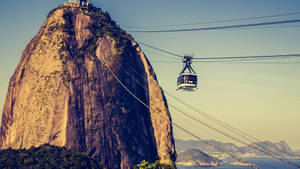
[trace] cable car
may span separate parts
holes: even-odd
[[[179,76],[177,80],[177,90],[194,91],[197,89],[197,82],[198,80],[197,75],[191,66],[192,61],[193,57],[191,56],[184,56],[184,59],[186,60],[183,61],[184,65],[184,67]]]

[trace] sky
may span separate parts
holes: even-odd
[[[266,61],[259,61],[252,63],[208,63],[194,62],[192,65],[199,78],[198,90],[194,92],[188,92],[176,91],[176,85],[177,77],[182,68],[182,62],[176,58],[141,45],[152,65],[157,75],[159,83],[164,90],[205,112],[261,140],[268,140],[273,142],[286,141],[294,149],[300,149],[300,59],[281,59]],[[176,27],[166,27],[165,25],[211,22],[212,21],[262,16],[296,12],[300,12],[300,0],[294,0],[198,0],[154,0],[150,1],[142,0],[134,0],[126,1],[122,0],[98,1],[93,0],[92,4],[109,12],[112,18],[123,28],[128,31],[135,30],[182,28],[197,28],[283,20],[300,19],[300,14],[281,17],[243,21]],[[251,28],[192,32],[147,34],[143,33],[132,33],[134,39],[181,55],[192,54],[196,57],[203,57],[265,55],[300,53],[300,23],[293,23],[291,28],[284,25],[277,25],[259,28]],[[9,81],[19,61],[21,54],[25,47],[38,31],[50,10],[65,2],[61,0],[31,0],[23,1],[12,0],[1,2],[0,13],[0,107],[3,107]],[[173,121],[179,124],[204,139],[213,139],[226,142],[235,142],[187,118],[170,108]],[[198,112],[194,112],[167,95],[168,102],[190,113],[209,125],[222,130],[219,126],[206,120]],[[174,127],[174,136],[178,139],[194,139]],[[142,26],[160,26],[158,27],[140,27]]]

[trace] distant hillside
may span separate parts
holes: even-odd
[[[252,143],[251,145],[255,147],[264,147],[272,152],[274,152],[279,155],[284,156],[289,156],[293,157],[297,155],[291,150],[291,149],[285,141],[281,141],[278,143],[274,143],[267,141],[263,141],[265,142]],[[248,147],[245,146],[240,148],[242,152],[254,153],[255,154],[260,155],[264,155],[264,153],[262,153],[249,147]]]
[[[265,154],[246,146],[240,147],[236,145],[231,143],[224,143],[213,140],[205,140],[201,141],[191,140],[186,141],[182,140],[175,140],[176,144],[176,148],[178,152],[181,152],[188,149],[199,149],[202,151],[211,153],[212,152],[222,152],[243,153],[250,153],[255,154],[260,156]],[[257,147],[262,146],[273,152],[282,156],[289,157],[294,157],[296,156],[295,152],[293,152],[286,142],[282,141],[278,143],[274,143],[267,141],[263,142],[253,143],[250,145]]]
[[[210,156],[207,154],[197,149],[188,149],[183,152],[179,153],[178,156],[176,163],[179,164],[189,166],[218,166],[223,164],[224,163],[220,160]]]
[[[37,148],[33,147],[27,150],[25,149],[16,150],[12,149],[2,150],[0,152],[0,168],[24,168],[28,169],[33,168],[70,168],[79,169],[83,168],[96,169],[104,169],[105,167],[98,161],[82,153],[75,152],[62,147],[57,147],[46,144]]]
[[[189,140],[187,141],[175,139],[176,145],[176,150],[179,152],[188,149],[200,149],[201,151],[208,152],[220,152],[220,150],[221,149],[222,151],[227,152],[239,152],[240,150],[241,149],[237,146],[231,143],[224,143],[213,140],[202,140],[204,141]],[[219,147],[217,148],[215,147]]]

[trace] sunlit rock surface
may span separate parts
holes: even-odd
[[[122,30],[112,21],[107,13],[95,8],[84,10],[79,8],[61,7],[52,11],[38,33],[29,43],[23,53],[19,63],[10,81],[6,99],[4,104],[0,134],[0,148],[5,149],[11,147],[15,149],[41,145],[47,143],[58,146],[64,146],[82,152],[99,159],[110,168],[131,168],[145,159],[150,162],[159,160],[163,163],[171,164],[176,160],[170,113],[163,92],[158,83],[154,72],[146,57],[132,37]],[[112,71],[124,85],[143,102],[149,105],[150,110],[123,88],[113,75]]]

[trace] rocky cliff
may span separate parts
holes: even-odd
[[[37,146],[47,143],[58,146],[64,146],[82,152],[99,159],[110,168],[131,168],[143,160],[153,162],[157,160],[169,164],[175,161],[175,151],[172,130],[171,119],[165,98],[162,90],[158,84],[154,71],[139,46],[131,36],[117,26],[107,13],[93,7],[87,8],[60,7],[50,12],[47,19],[37,34],[30,42],[22,54],[20,61],[10,81],[8,91],[4,105],[0,133],[0,148],[28,148],[32,146]],[[145,106],[132,96],[134,95],[150,107]],[[131,95],[120,83],[120,81],[133,93]]]

